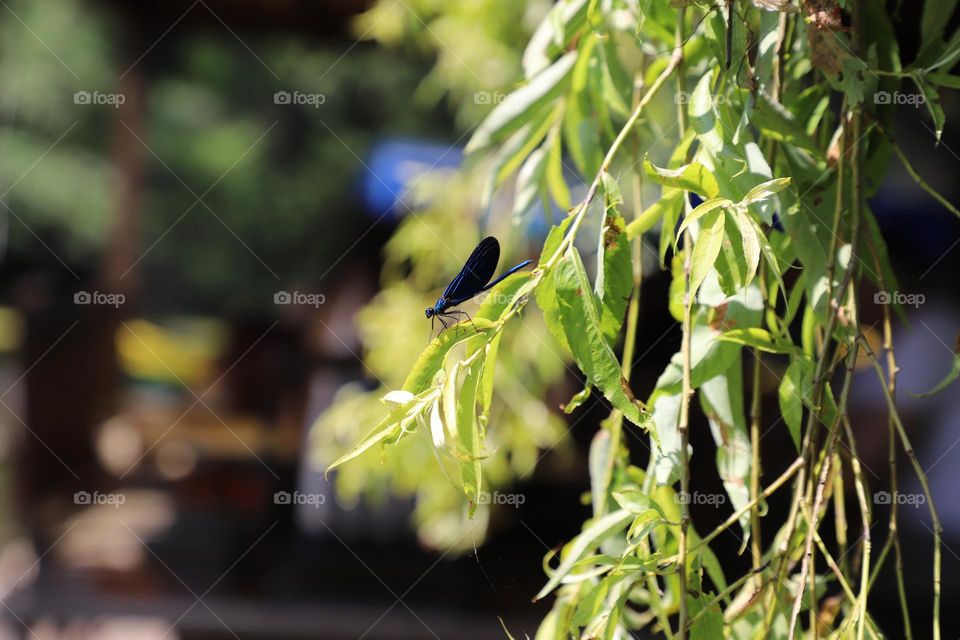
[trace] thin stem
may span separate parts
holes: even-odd
[[[761,478],[760,448],[761,426],[761,377],[762,355],[759,349],[753,349],[754,364],[752,386],[750,436],[751,444],[750,499],[758,497]],[[755,505],[750,512],[752,568],[756,571],[763,565],[761,542],[761,531],[759,506]],[[764,289],[761,277],[761,291]]]
[[[917,458],[896,407],[893,396],[885,383],[886,379],[878,359],[868,344],[864,341],[865,348],[878,377],[891,415],[894,421],[903,447],[917,476],[929,507],[933,527],[934,541],[933,582],[934,591],[933,612],[933,640],[940,640],[940,617],[942,554],[942,526],[934,504],[927,477]]]
[[[856,328],[856,289],[850,285],[857,261],[857,249],[860,223],[864,206],[864,197],[862,177],[862,157],[860,141],[862,122],[862,116],[858,108],[852,116],[853,147],[851,168],[853,186],[853,198],[851,236],[851,253],[842,284],[839,290],[839,296],[843,296],[849,286],[849,303],[853,311],[849,321]],[[801,573],[797,592],[793,606],[788,637],[793,638],[809,571],[811,579],[816,575],[811,569],[813,561],[813,533],[816,529],[818,512],[823,493],[823,488],[833,449],[837,440],[837,425],[833,425],[826,451],[826,455],[816,490],[811,522],[808,530],[804,553],[801,563]],[[846,411],[846,400],[856,360],[856,343],[855,338],[848,350],[847,372],[838,412],[841,417]],[[839,299],[828,323],[828,329],[824,336],[824,352],[826,352],[832,335],[832,325],[839,314]],[[816,595],[815,588],[811,588],[811,621],[813,637],[817,637],[816,612]],[[865,551],[869,548],[867,539],[864,543]],[[817,367],[825,361],[822,357]],[[812,447],[813,436],[807,433],[810,437]],[[807,422],[815,424],[815,419]],[[835,257],[832,251],[831,260]],[[837,242],[835,235],[833,243]],[[842,176],[842,170],[838,175]]]
[[[692,238],[688,228],[684,237],[684,309],[681,344],[682,376],[681,402],[678,423],[678,431],[680,438],[680,488],[682,496],[689,496],[690,475],[689,470],[689,414],[693,390],[691,380],[691,350],[690,346],[692,326],[691,316],[693,292],[690,285],[692,246]],[[687,559],[688,531],[690,523],[689,500],[683,500],[680,506],[681,516],[678,547],[679,595],[679,617],[678,628],[680,640],[686,638],[687,624]],[[679,70],[676,79],[678,95],[684,90],[684,76],[682,64],[682,51],[685,10],[682,6],[678,11],[675,33],[675,44]],[[687,115],[683,102],[677,101],[678,119],[681,137],[685,134],[687,127]],[[684,198],[685,207],[689,206],[688,199]]]

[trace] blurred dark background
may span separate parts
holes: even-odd
[[[0,638],[407,638],[500,636],[500,615],[516,637],[534,633],[549,604],[529,602],[544,580],[540,558],[575,533],[589,510],[580,499],[589,486],[585,453],[604,406],[588,406],[575,417],[573,457],[549,454],[521,487],[525,504],[494,511],[486,544],[465,554],[430,551],[408,525],[410,505],[401,500],[349,508],[337,503],[321,473],[307,461],[306,431],[342,384],[367,380],[353,316],[379,289],[382,249],[404,213],[396,202],[414,168],[457,167],[468,127],[446,99],[418,100],[434,61],[417,47],[386,48],[364,39],[353,22],[369,2],[48,0],[43,3],[7,0],[0,3],[0,604]],[[960,475],[960,403],[955,388],[924,402],[908,396],[932,387],[948,372],[959,327],[960,222],[918,188],[896,160],[873,203],[904,292],[924,296],[897,329],[902,409],[945,523],[944,630],[947,637],[960,635],[960,621],[950,607],[960,596],[960,509],[953,498]],[[896,136],[921,174],[952,202],[958,202],[958,101],[952,91],[943,97],[948,129],[937,146],[925,110],[902,106]],[[929,625],[931,529],[924,508],[901,507],[906,571],[918,638]],[[871,486],[887,486],[886,419],[878,386],[861,374],[852,397],[862,462]],[[648,390],[679,344],[681,332],[661,306],[643,305],[634,387]],[[763,436],[765,477],[774,479],[796,454],[785,428]],[[871,595],[870,605],[883,628],[900,629],[893,577],[884,572]],[[714,543],[724,566],[750,568],[732,529]],[[691,445],[707,459],[714,447],[703,416],[696,415]],[[693,518],[704,531],[727,517],[728,510],[698,504]],[[712,464],[694,465],[693,486],[720,487]],[[643,299],[665,300],[669,279],[652,272]],[[777,415],[776,374],[763,381],[766,416]],[[918,19],[905,5],[902,25],[905,60]],[[878,549],[887,532],[881,506],[872,537]],[[881,307],[865,305],[864,323],[879,323]],[[322,504],[297,504],[294,494],[324,496]],[[902,490],[917,490],[903,460]],[[398,3],[404,21],[418,21],[416,11]],[[770,503],[772,519],[786,507],[778,498]],[[640,464],[645,448],[631,441]]]

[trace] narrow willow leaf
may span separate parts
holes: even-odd
[[[482,469],[483,447],[476,411],[476,403],[482,360],[476,360],[469,365],[457,400],[456,419],[458,444],[465,456],[460,465],[461,477],[465,494],[468,501],[468,514],[471,518],[476,511],[479,495],[482,490]]]
[[[634,515],[624,510],[618,510],[590,523],[585,530],[566,545],[561,563],[557,569],[553,571],[548,582],[535,597],[535,601],[544,597],[560,584],[573,568],[575,564],[589,552],[596,548],[608,538],[624,530],[633,519]]]
[[[792,360],[785,373],[778,388],[778,398],[781,414],[787,426],[792,439],[798,451],[800,450],[800,445],[803,411],[804,388],[807,383],[808,372],[802,357],[797,357]]]
[[[458,432],[457,425],[457,385],[460,367],[460,362],[454,362],[449,373],[444,380],[441,394],[442,414],[447,432],[454,441],[457,437]]]
[[[625,230],[625,221],[617,209],[622,202],[617,182],[605,173],[603,182],[607,212],[601,234],[598,255],[598,268],[595,291],[601,304],[601,329],[604,336],[610,344],[614,344],[620,332],[629,298],[633,289],[632,256],[631,249]]]
[[[960,89],[960,76],[934,72],[925,74],[924,79],[939,86],[955,89]]]
[[[588,457],[588,464],[590,476],[592,509],[594,518],[600,517],[606,510],[606,504],[608,497],[608,469],[611,462],[611,456],[616,454],[611,449],[611,442],[610,433],[606,430],[598,430],[592,439]]]
[[[544,186],[545,174],[548,156],[547,151],[544,147],[540,147],[531,153],[523,164],[517,176],[515,191],[513,214],[515,220],[522,218],[535,204]]]
[[[748,269],[747,258],[742,249],[742,237],[736,222],[736,218],[732,215],[726,215],[724,222],[724,236],[721,245],[721,250],[714,265],[717,273],[719,286],[725,295],[731,296],[747,285]]]
[[[717,469],[734,511],[738,510],[750,503],[749,484],[752,464],[750,441],[744,409],[744,399],[742,377],[742,354],[738,354],[733,363],[723,374],[705,382],[700,388],[699,396],[717,447],[716,456]],[[740,519],[744,544],[750,535],[750,515],[746,512]]]
[[[430,387],[436,375],[442,367],[445,358],[450,349],[459,343],[479,335],[484,335],[493,330],[494,325],[491,321],[481,317],[474,317],[472,323],[465,322],[455,325],[444,331],[433,340],[421,354],[404,383],[403,390],[418,394]]]
[[[939,93],[933,84],[914,76],[914,81],[924,97],[924,102],[931,117],[934,125],[936,142],[939,144],[945,124],[945,114],[940,102],[940,98]]]
[[[930,59],[941,55],[944,50],[943,36],[957,5],[957,0],[941,0],[937,2],[924,3],[921,21],[921,52],[918,62],[930,62]]]
[[[560,317],[566,337],[575,361],[586,376],[589,383],[598,387],[606,398],[631,422],[651,432],[656,437],[654,428],[642,404],[634,397],[629,385],[622,375],[620,364],[602,333],[600,316],[590,283],[578,252],[571,246],[556,267],[556,290]]]
[[[386,404],[397,404],[402,405],[407,403],[414,398],[413,394],[407,391],[401,390],[392,390],[384,395],[380,400]]]
[[[691,619],[695,618],[690,629],[690,640],[723,640],[726,636],[724,632],[724,618],[719,603],[711,603],[715,596],[709,592],[704,592],[701,578],[698,571],[695,567],[688,583],[688,592],[686,596],[687,606]]]
[[[941,382],[932,389],[926,392],[918,394],[910,394],[913,396],[919,398],[929,397],[938,393],[950,385],[960,377],[960,356],[954,356],[954,358],[951,370]]]
[[[547,238],[545,239],[538,266],[542,267],[551,259],[561,244],[571,223],[572,223],[575,217],[571,215],[565,218],[558,224],[552,227],[548,233]]]
[[[663,514],[660,508],[652,498],[637,488],[628,488],[619,490],[613,492],[613,497],[617,503],[622,509],[626,510],[635,515],[642,515],[652,510],[656,512],[659,518],[663,518]]]
[[[749,215],[745,218],[754,228],[756,232],[756,236],[760,244],[761,252],[764,257],[767,264],[775,278],[780,288],[780,291],[785,293],[786,289],[782,277],[778,258],[759,223]]]
[[[545,274],[535,293],[536,302],[543,314],[544,320],[549,332],[566,353],[570,353],[570,348],[562,322],[556,288],[556,270],[551,270]]]
[[[759,263],[761,250],[756,228],[750,223],[746,213],[738,210],[734,214],[737,226],[741,236],[743,255],[746,261],[747,267],[746,280],[744,284],[747,285],[752,281],[756,274]]]
[[[676,233],[677,239],[688,228],[690,224],[698,220],[709,212],[718,208],[730,206],[733,202],[725,198],[712,198],[703,202],[686,215]]]
[[[570,193],[564,177],[562,157],[562,149],[560,128],[556,125],[548,138],[547,143],[549,149],[546,170],[546,181],[551,198],[561,210],[568,210],[571,205]]]
[[[481,381],[480,400],[480,414],[484,422],[489,415],[493,396],[497,356],[502,333],[498,333],[485,347],[487,352],[483,359],[483,368]]]
[[[534,77],[549,66],[554,52],[561,52],[565,43],[585,22],[588,0],[561,0],[552,7],[547,18],[542,21],[531,37],[523,53],[522,62],[524,72],[527,77]]]
[[[571,158],[581,175],[593,176],[598,173],[604,151],[601,147],[600,132],[601,128],[591,101],[587,92],[590,73],[590,60],[592,56],[592,50],[596,43],[596,37],[587,37],[581,47],[578,61],[572,73],[570,94],[567,99],[563,125],[564,129],[564,139]]]
[[[795,148],[799,148],[810,153],[817,159],[822,159],[824,155],[817,143],[807,132],[803,124],[796,120],[796,116],[779,103],[774,103],[765,92],[758,102],[758,107],[752,114],[751,124],[761,130],[763,134],[772,139],[780,141]],[[824,102],[824,108],[828,102]]]
[[[698,236],[692,251],[689,281],[689,296],[687,304],[692,305],[696,293],[710,269],[712,269],[720,251],[724,235],[725,216],[722,210],[715,210],[708,213],[703,217]]]
[[[675,237],[674,232],[681,215],[686,208],[686,192],[679,189],[665,188],[660,202],[664,202],[663,217],[663,223],[660,232],[658,253],[661,265],[666,265],[665,260],[667,249],[672,246],[675,248]]]
[[[731,342],[751,347],[768,353],[785,354],[799,354],[799,349],[790,342],[776,338],[766,330],[753,327],[728,331],[719,336],[720,340]]]
[[[791,178],[786,177],[782,178],[776,178],[762,183],[750,189],[739,204],[747,205],[763,201],[767,199],[786,188],[791,183]]]
[[[644,158],[643,165],[645,174],[655,182],[663,185],[695,192],[707,198],[716,198],[719,194],[719,188],[715,177],[705,166],[699,163],[692,163],[676,169],[668,169],[656,167],[648,158]]]
[[[545,323],[550,333],[568,354],[570,350],[562,324],[557,300],[554,270],[549,270],[543,277],[535,292],[535,298],[538,306],[542,311]],[[552,227],[544,243],[539,264],[541,268],[547,263],[559,247],[567,230],[574,219],[571,215],[557,225]]]
[[[399,437],[403,430],[416,421],[425,407],[426,400],[416,397],[408,402],[394,409],[386,416],[362,439],[352,449],[330,464],[324,473],[328,473],[333,469],[357,457],[375,445],[388,442]]]
[[[607,599],[613,585],[626,579],[626,574],[606,576],[599,583],[592,587],[580,601],[578,605],[571,624],[577,628],[586,627],[592,623],[598,623],[605,624],[606,620],[596,620],[606,609],[606,615],[610,614]],[[588,628],[584,633],[584,637],[598,637],[590,633],[591,629]]]
[[[576,51],[566,54],[531,79],[529,83],[509,94],[486,118],[478,127],[467,146],[465,152],[470,153],[488,147],[520,127],[535,113],[547,103],[561,93],[577,59]]]
[[[628,239],[634,239],[654,227],[661,219],[665,219],[668,208],[674,207],[678,212],[674,217],[674,223],[679,216],[679,212],[683,202],[683,194],[681,190],[666,188],[660,198],[627,225],[627,233]],[[668,239],[672,234],[672,226],[667,233]]]
[[[571,414],[591,396],[591,387],[587,386],[584,389],[574,395],[568,402],[561,406],[561,409],[567,414]]]
[[[445,436],[444,427],[440,412],[440,402],[439,399],[433,403],[430,413],[430,427],[432,440],[435,447],[439,449],[443,447],[445,443]]]
[[[488,205],[495,190],[511,175],[520,168],[524,161],[538,146],[547,134],[555,119],[554,114],[560,115],[558,111],[553,112],[545,111],[535,121],[525,125],[510,136],[494,155],[489,179],[483,197],[483,204]]]

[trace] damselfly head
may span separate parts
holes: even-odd
[[[435,311],[433,307],[429,307],[425,309],[425,315],[428,319],[432,317],[435,313]]]

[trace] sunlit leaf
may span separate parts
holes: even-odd
[[[589,552],[596,548],[609,537],[625,529],[634,517],[630,512],[623,510],[618,510],[590,523],[582,532],[565,546],[561,563],[552,573],[548,582],[533,599],[539,600],[548,594],[561,583],[577,562]]]
[[[650,418],[640,402],[635,398],[629,385],[622,375],[620,364],[603,335],[600,314],[590,282],[578,253],[572,246],[556,266],[556,290],[560,316],[570,349],[579,367],[585,374],[589,383],[598,387],[606,398],[631,422],[654,433]]]
[[[699,163],[692,163],[676,169],[668,169],[656,167],[649,159],[645,158],[643,164],[645,174],[654,181],[665,186],[673,187],[695,192],[707,198],[715,198],[720,194],[716,179],[706,167]]]
[[[529,83],[511,93],[499,104],[495,107],[477,129],[466,147],[466,152],[470,153],[487,147],[519,128],[539,109],[562,92],[564,85],[577,59],[576,51],[566,54],[531,79]]]

